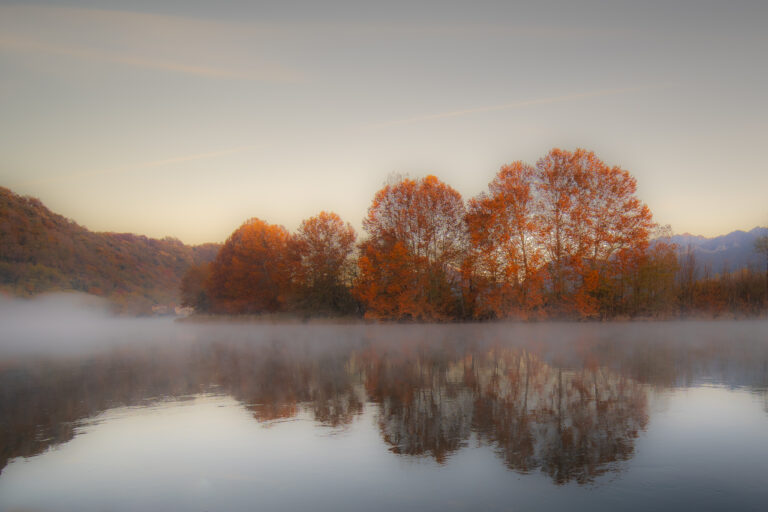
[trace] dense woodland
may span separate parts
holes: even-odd
[[[0,186],[0,289],[17,296],[28,297],[43,292],[63,290],[77,290],[108,298],[119,311],[136,314],[151,313],[153,305],[170,305],[178,301],[178,291],[181,279],[190,267],[213,260],[220,246],[216,243],[190,247],[173,238],[158,240],[131,234],[107,233],[95,233],[49,210],[37,199],[19,196]]]
[[[768,301],[768,243],[761,241],[754,248],[766,257],[765,273],[751,269],[716,274],[697,265],[695,255],[671,244],[668,229],[656,225],[647,206],[636,195],[636,181],[626,170],[608,165],[583,148],[572,152],[554,149],[531,166],[521,161],[503,166],[483,193],[465,202],[457,191],[435,177],[393,179],[377,192],[362,224],[367,235],[358,243],[353,227],[333,213],[324,212],[303,222],[295,234],[256,218],[248,220],[229,237],[212,263],[192,267],[182,281],[182,301],[197,311],[218,314],[290,313],[306,316],[362,316],[372,319],[438,321],[505,319],[666,317],[685,315],[755,315],[765,311]]]
[[[672,317],[692,315],[729,316],[759,315],[768,310],[768,237],[759,238],[753,249],[765,263],[765,268],[716,269],[697,261],[696,252],[672,243],[668,230],[655,224],[647,206],[636,196],[636,180],[625,170],[607,165],[590,152],[553,150],[533,165],[517,162],[502,167],[484,192],[466,202],[457,191],[434,176],[392,178],[375,195],[363,224],[365,236],[360,239],[351,225],[329,211],[305,220],[295,233],[255,218],[246,221],[222,245],[187,246],[172,237],[159,240],[130,234],[94,233],[47,209],[40,201],[0,188],[0,290],[24,297],[55,290],[76,290],[107,297],[119,311],[141,315],[178,302],[207,314],[264,314],[432,321],[511,319]]]

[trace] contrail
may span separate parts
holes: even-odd
[[[609,89],[604,89],[588,92],[528,100],[504,104],[479,107],[419,116],[386,122],[368,125],[367,128],[378,128],[410,124],[427,121],[456,117],[471,114],[506,110],[529,106],[548,104],[570,101],[589,98],[609,96],[663,87],[658,85],[644,86]]]
[[[242,152],[260,147],[256,145],[245,145],[224,150],[180,156],[157,160],[114,168],[73,173],[47,178],[15,183],[11,186],[24,186],[48,183],[53,183],[75,179],[114,174],[119,174],[127,172],[164,166],[170,164],[214,158]]]

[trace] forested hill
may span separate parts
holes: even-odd
[[[27,297],[47,291],[76,290],[106,297],[121,311],[129,313],[151,313],[153,305],[169,305],[178,303],[178,292],[181,279],[191,265],[212,261],[219,249],[219,244],[208,244],[189,246],[176,239],[166,238],[160,240],[132,234],[92,232],[68,219],[49,210],[37,199],[20,196],[5,188],[0,187],[0,290],[19,296]]]

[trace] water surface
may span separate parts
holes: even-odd
[[[0,366],[0,510],[471,510],[673,510],[765,510],[768,494],[768,322],[485,325],[202,325],[167,321],[105,320],[73,333],[71,327],[36,332],[32,327],[4,335]]]

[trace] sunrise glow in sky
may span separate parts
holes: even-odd
[[[222,241],[246,218],[255,216],[294,229],[302,219],[332,209],[358,228],[373,195],[391,173],[434,174],[468,198],[484,190],[501,165],[516,160],[534,162],[552,147],[593,149],[607,163],[628,169],[638,180],[638,194],[650,207],[658,223],[671,224],[673,231],[712,235],[768,224],[768,164],[763,151],[768,138],[768,29],[768,1],[554,2],[254,2],[74,1],[0,3],[0,185],[39,198],[50,208],[96,231],[126,231],[157,237],[171,235],[189,243]]]

